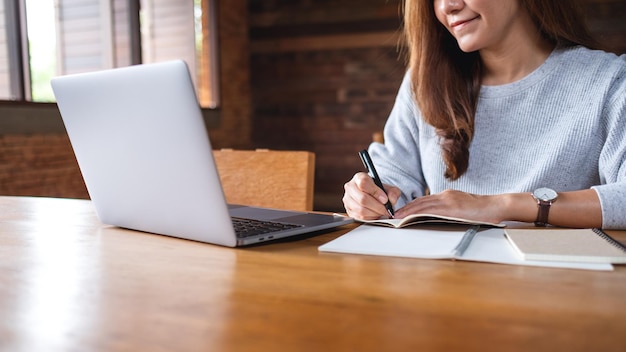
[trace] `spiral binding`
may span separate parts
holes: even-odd
[[[609,235],[601,229],[599,228],[593,228],[592,231],[597,234],[604,239],[609,243],[614,246],[623,251],[626,252],[626,246],[616,240]]]

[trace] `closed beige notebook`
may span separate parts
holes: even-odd
[[[626,263],[626,247],[612,238],[600,229],[505,229],[505,235],[512,245],[522,256],[526,260],[564,261],[575,262],[606,263]]]

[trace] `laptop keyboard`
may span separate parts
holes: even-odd
[[[248,219],[232,217],[232,221],[234,226],[235,232],[239,238],[276,232],[299,227],[303,227],[304,225],[285,223],[268,221],[264,221],[252,219]]]

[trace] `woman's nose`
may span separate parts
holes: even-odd
[[[460,11],[464,6],[464,1],[462,0],[436,0],[435,4],[438,11],[439,10],[441,13],[446,14],[451,14]]]

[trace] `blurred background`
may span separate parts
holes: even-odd
[[[327,211],[342,211],[343,184],[362,168],[357,152],[367,146],[383,128],[405,70],[405,58],[400,34],[402,26],[401,0],[128,0],[5,0],[0,3],[0,194],[89,198],[50,89],[49,78],[60,75],[183,58],[190,67],[214,148],[306,150],[316,153],[314,209]],[[626,0],[582,0],[592,31],[608,50],[619,54],[626,53]]]

